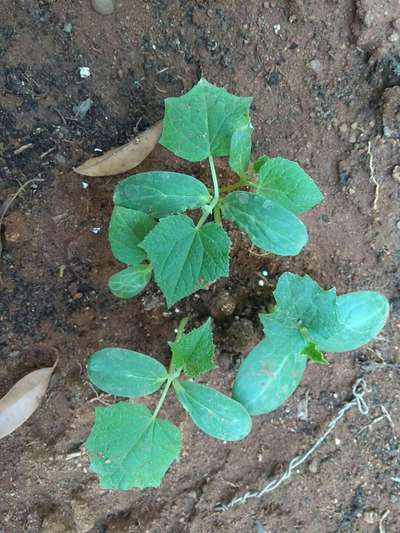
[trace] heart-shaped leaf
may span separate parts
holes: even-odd
[[[260,248],[284,256],[289,256],[298,254],[307,242],[308,238],[305,226],[292,212],[277,204],[256,194],[243,191],[236,191],[227,195],[222,202],[221,207],[223,216],[238,225],[240,229],[246,232],[253,243]]]
[[[151,279],[152,271],[151,265],[145,264],[136,266],[129,267],[112,275],[109,280],[108,285],[111,292],[116,296],[123,299],[127,299],[135,296],[142,292]]]
[[[174,385],[177,397],[180,402],[191,417],[193,421],[202,431],[215,438],[227,441],[235,441],[243,438],[251,431],[251,419],[247,411],[241,404],[208,386],[187,381],[179,381],[175,380]]]
[[[143,212],[156,218],[164,217],[176,213],[182,212],[188,209],[200,208],[209,202],[211,198],[205,185],[194,177],[184,174],[172,172],[158,171],[135,174],[121,181],[116,187],[114,193],[114,204]]]
[[[156,223],[155,219],[142,212],[115,205],[112,214],[109,227],[109,240],[111,249],[114,257],[123,263],[135,266],[139,264],[144,260],[146,256],[143,250],[138,245],[145,237],[150,230],[154,227]]]
[[[166,298],[169,307],[179,300],[221,277],[228,276],[230,239],[222,227],[211,222],[197,228],[189,217],[182,214],[161,219],[141,244],[150,259],[153,267],[156,281]]]
[[[138,397],[150,394],[158,390],[168,377],[166,368],[159,362],[155,359],[146,355],[126,349],[118,348],[103,348],[92,355],[89,360],[88,365],[88,374],[90,381],[100,389],[110,394],[126,397]]]
[[[312,279],[307,275],[301,276],[288,272],[284,272],[280,277],[276,288],[273,293],[281,319],[298,324],[307,328],[308,334],[314,339],[316,334],[320,337],[327,337],[331,336],[340,330],[340,325],[338,321],[337,298],[335,289],[324,290]]]
[[[214,346],[211,325],[211,317],[203,325],[190,331],[189,333],[182,335],[180,339],[174,341],[169,343],[172,353],[172,364],[173,368],[182,368],[187,375],[192,377],[196,377],[202,373],[215,368],[213,360],[214,352]]]
[[[315,183],[297,163],[280,157],[267,159],[259,169],[259,174],[257,180],[257,193],[276,202],[296,214],[301,213],[310,209],[322,201],[323,197]]]
[[[219,88],[201,79],[191,90],[182,96],[173,98],[166,98],[165,103],[165,112],[163,130],[160,143],[179,157],[191,161],[201,161],[211,156],[225,156],[229,155],[232,135],[238,128],[249,125],[249,109],[252,99],[248,97],[239,97],[229,94],[225,89]]]
[[[99,475],[101,489],[120,489],[125,490],[136,488],[158,487],[167,470],[173,461],[179,457],[181,445],[181,435],[179,429],[167,420],[152,417],[151,413],[144,405],[121,402],[108,407],[100,407],[96,408],[95,422],[90,435],[85,444],[91,459],[90,468]]]

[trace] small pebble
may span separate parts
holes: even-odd
[[[273,26],[273,30],[276,35],[278,35],[280,32],[281,28],[280,24],[274,24]]]
[[[99,14],[104,15],[108,15],[113,13],[114,9],[114,4],[113,0],[92,0],[92,6],[95,11]]]
[[[356,133],[351,133],[350,137],[349,138],[350,143],[352,143],[352,144],[356,143],[357,139],[357,137]]]
[[[91,232],[95,235],[99,234],[101,230],[101,227],[93,227],[91,230]]]
[[[368,510],[363,513],[363,520],[368,524],[373,524],[379,521],[379,516],[377,512],[373,510]]]
[[[61,166],[65,166],[66,164],[66,160],[65,156],[59,153],[58,153],[54,155],[54,160],[57,164]]]
[[[400,31],[400,18],[399,18],[392,20],[392,24],[393,28],[399,31]]]
[[[71,33],[72,31],[72,24],[69,22],[68,22],[64,24],[63,31],[66,33]]]
[[[392,175],[393,179],[399,183],[400,183],[400,166],[398,165],[396,166],[395,166],[392,172]]]
[[[310,64],[311,69],[316,73],[320,73],[322,68],[321,62],[319,60],[315,59],[311,61]]]
[[[348,128],[347,124],[343,123],[340,127],[339,129],[340,133],[344,134],[347,133],[348,129]]]
[[[318,473],[320,464],[318,460],[314,458],[315,459],[312,459],[308,467],[309,472],[313,474],[317,474]]]
[[[89,78],[91,74],[90,72],[90,68],[85,66],[83,66],[79,68],[79,70],[80,78],[83,79]]]
[[[358,128],[358,124],[357,122],[353,122],[351,125],[351,129],[354,130],[356,130]]]
[[[259,280],[258,283],[259,286],[263,287],[265,284],[266,283],[262,280]]]
[[[389,42],[398,42],[400,38],[400,34],[398,33],[392,33],[388,38]]]
[[[74,113],[82,119],[85,118],[85,117],[91,108],[93,104],[93,100],[91,98],[87,98],[87,99],[83,101],[78,104],[73,106],[73,109]]]

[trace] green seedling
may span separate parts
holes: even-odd
[[[327,360],[322,352],[344,352],[354,350],[367,343],[381,331],[388,317],[389,307],[387,299],[381,294],[371,291],[360,291],[337,296],[335,289],[324,290],[307,275],[303,277],[290,273],[284,273],[280,277],[274,293],[276,305],[272,313],[260,315],[266,337],[253,349],[240,366],[233,388],[233,397],[244,405],[251,415],[258,415],[271,412],[281,405],[295,390],[301,381],[306,367],[307,359],[320,364],[328,364]]]
[[[113,395],[128,398],[136,398],[151,394],[164,387],[153,414],[144,404],[122,401],[109,406],[96,408],[95,423],[85,445],[90,454],[92,470],[98,474],[103,489],[122,489],[154,487],[159,486],[164,475],[173,461],[178,459],[181,446],[181,432],[174,424],[157,416],[171,387],[175,390],[176,397],[198,427],[212,437],[226,441],[236,441],[245,437],[251,430],[251,419],[246,409],[238,402],[212,388],[181,377],[183,373],[190,378],[196,378],[201,374],[214,368],[213,358],[214,348],[210,319],[198,328],[184,335],[185,318],[179,326],[176,340],[169,343],[172,355],[169,371],[157,360],[147,355],[120,348],[105,348],[93,354],[88,361],[88,373],[90,381],[101,390]]]
[[[111,277],[109,283],[110,290],[118,297],[129,298],[141,292],[154,274],[155,280],[165,296],[169,307],[186,296],[229,274],[229,255],[231,240],[222,225],[222,218],[231,221],[247,234],[252,243],[262,250],[284,256],[297,255],[308,241],[307,229],[297,216],[321,202],[323,196],[313,181],[297,163],[279,157],[271,158],[263,156],[251,162],[251,145],[252,129],[249,113],[251,98],[234,96],[202,79],[187,93],[180,97],[166,99],[161,144],[179,157],[192,162],[208,160],[212,185],[210,189],[193,176],[169,171],[153,171],[133,175],[118,183],[114,193],[114,206],[109,229],[109,240],[113,255],[127,267]],[[235,183],[220,187],[214,157],[228,157],[229,165],[238,178]],[[201,210],[192,218],[183,213],[189,210]]]

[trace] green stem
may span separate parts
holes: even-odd
[[[185,317],[181,319],[179,323],[177,332],[176,337],[176,341],[179,341],[183,335],[185,328],[188,322],[190,317]]]
[[[172,358],[171,360],[169,370],[170,374],[168,378],[165,386],[155,409],[152,416],[152,421],[156,418],[165,400],[170,387],[173,382],[179,375],[181,371],[180,369],[175,369],[175,372],[172,366]],[[176,336],[176,341],[179,341],[182,337],[184,333],[185,328],[190,318],[191,317],[185,317],[180,320],[178,327],[178,330]]]
[[[198,229],[202,226],[209,216],[213,211],[219,200],[219,189],[218,180],[217,176],[213,157],[210,154],[209,159],[209,163],[210,167],[214,193],[213,199],[204,211],[196,226]]]
[[[222,225],[221,213],[221,209],[219,204],[218,203],[215,207],[214,212],[214,219],[217,224]]]
[[[256,186],[256,184],[250,180],[248,176],[244,175],[245,176],[242,176],[240,180],[230,185],[221,188],[220,191],[222,193],[229,193],[239,189],[242,187],[249,186]]]
[[[160,398],[154,411],[152,416],[152,420],[154,420],[157,416],[165,400],[170,387],[173,381],[176,377],[177,376],[170,376],[167,381]]]

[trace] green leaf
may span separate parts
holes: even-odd
[[[280,342],[274,342],[267,338],[258,343],[243,362],[240,367],[234,383],[233,392],[233,397],[245,406],[251,416],[268,413],[276,409],[291,396],[299,384],[303,376],[307,361],[305,357],[299,354],[298,346],[286,344],[283,337]]]
[[[205,79],[201,79],[189,92],[182,96],[165,100],[165,111],[162,136],[159,142],[165,147],[181,158],[191,161],[201,161],[211,156],[225,156],[229,155],[232,135],[238,128],[249,125],[249,109],[252,99],[248,97],[239,97],[229,94],[225,89],[219,88],[209,83]]]
[[[314,362],[314,363],[321,364],[326,365],[324,364],[329,364],[329,362],[324,355],[318,350],[317,345],[313,342],[311,341],[307,343],[307,344],[301,353],[303,355],[304,355]]]
[[[212,222],[197,228],[189,217],[182,214],[161,219],[154,229],[148,234],[141,245],[148,255],[153,266],[156,281],[166,298],[169,307],[179,300],[223,276],[227,276],[229,271],[229,257],[230,241],[228,236],[222,227]]]
[[[389,314],[389,304],[386,298],[382,294],[372,291],[359,291],[343,295],[337,297],[338,322],[340,326],[337,332],[326,339],[317,333],[313,333],[313,338],[316,342],[320,350],[331,352],[342,352],[354,350],[374,339],[384,326]]]
[[[137,246],[154,226],[157,222],[147,214],[120,206],[115,206],[112,213],[109,228],[109,240],[112,252],[115,258],[125,264],[134,266],[140,264],[145,258],[145,254],[143,250]]]
[[[269,160],[269,157],[268,157],[264,155],[258,158],[253,162],[252,169],[254,173],[258,173],[260,169],[264,164],[265,162]]]
[[[277,304],[277,308],[282,315],[286,317],[288,321],[299,323],[299,327],[305,327],[309,335],[315,340],[315,335],[322,337],[328,337],[337,332],[339,328],[336,299],[336,289],[324,290],[318,284],[307,275],[302,277],[289,272],[286,272],[280,276],[276,289],[273,294]]]
[[[159,389],[168,376],[166,368],[159,362],[155,359],[146,355],[126,349],[118,348],[104,348],[94,353],[90,358],[88,364],[88,374],[90,381],[100,389],[110,394],[126,397],[138,397],[151,394]]]
[[[269,159],[260,167],[257,185],[257,193],[281,205],[296,214],[306,211],[322,201],[323,196],[314,182],[296,162],[295,162],[278,157]]]
[[[205,185],[194,177],[184,174],[169,172],[158,171],[141,173],[131,176],[121,181],[116,187],[114,193],[114,203],[119,206],[142,211],[156,218],[164,217],[176,213],[182,212],[188,209],[200,208],[209,202],[211,198]]]
[[[243,438],[251,431],[251,419],[247,411],[241,404],[216,390],[205,385],[195,383],[188,381],[179,381],[175,380],[174,385],[177,397],[180,402],[191,417],[193,421],[202,431],[215,438],[227,441],[235,441]]]
[[[300,353],[305,346],[306,342],[298,326],[297,322],[288,320],[287,317],[278,310],[276,310],[272,313],[268,314],[260,314],[259,317],[263,325],[265,335],[269,339],[277,346],[282,345],[282,350],[294,353]]]
[[[109,279],[108,285],[111,292],[116,296],[120,298],[127,299],[135,296],[144,290],[151,278],[152,273],[152,269],[151,265],[144,264],[136,266],[129,267],[112,275]]]
[[[90,468],[100,476],[100,485],[102,489],[120,489],[125,490],[136,488],[158,487],[170,464],[179,457],[181,445],[181,435],[179,429],[167,420],[153,419],[150,411],[144,405],[121,402],[108,407],[96,407],[95,423],[85,445],[91,457]]]
[[[182,368],[187,375],[192,377],[196,377],[202,373],[215,368],[213,360],[214,352],[213,336],[211,326],[211,319],[209,318],[203,325],[185,334],[178,340],[169,343],[172,351],[172,362],[173,368]]]
[[[251,153],[251,138],[253,129],[250,125],[246,125],[235,131],[232,136],[229,155],[229,164],[231,169],[240,176],[244,174],[249,164]]]
[[[298,254],[307,242],[308,238],[305,226],[293,213],[277,204],[256,194],[243,191],[229,193],[224,199],[221,205],[222,213],[224,217],[236,223],[240,229],[246,232],[253,243],[261,249],[283,256],[289,256]]]

